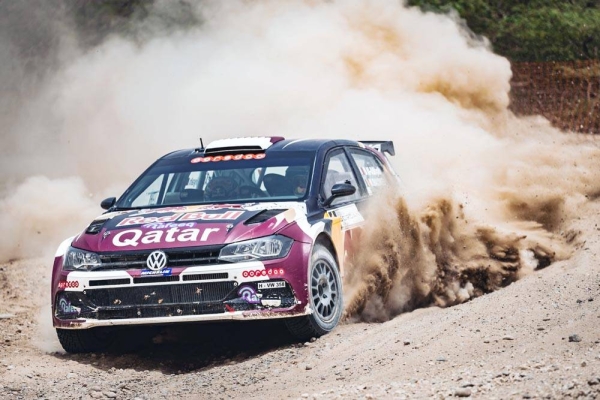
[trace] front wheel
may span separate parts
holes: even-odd
[[[112,335],[105,329],[100,328],[82,329],[57,329],[56,330],[59,341],[65,351],[69,353],[86,353],[103,351],[109,347],[113,342]]]
[[[340,275],[337,263],[329,250],[320,244],[315,244],[308,272],[308,301],[313,312],[309,315],[287,319],[286,323],[287,327],[293,335],[302,340],[307,340],[313,337],[319,337],[328,333],[336,327],[341,317],[343,309],[343,299]]]

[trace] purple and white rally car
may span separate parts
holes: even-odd
[[[254,137],[218,140],[203,148],[176,151],[161,158],[148,168],[118,199],[105,199],[101,205],[107,212],[98,217],[80,234],[63,242],[56,253],[53,269],[51,293],[53,320],[60,342],[67,352],[99,351],[109,344],[110,335],[103,334],[107,327],[134,325],[162,325],[181,322],[283,318],[290,331],[301,340],[326,334],[338,324],[343,310],[342,281],[344,262],[358,243],[359,229],[364,221],[361,210],[366,200],[380,189],[396,182],[395,174],[383,153],[395,154],[392,142],[357,142],[346,140],[286,140],[280,137]]]

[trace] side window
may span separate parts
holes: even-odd
[[[145,205],[157,205],[157,200],[158,194],[160,190],[164,176],[165,175],[161,174],[150,184],[147,186],[145,190],[134,199],[131,205],[133,207]]]
[[[199,185],[200,173],[199,171],[191,171],[188,176],[186,186],[185,184],[184,189],[197,189]]]
[[[380,190],[386,186],[386,182],[385,171],[381,163],[374,155],[362,150],[352,149],[350,151],[351,156],[356,164],[365,183],[369,195]]]
[[[323,185],[321,192],[324,199],[328,198],[331,194],[332,187],[336,184],[348,182],[357,188],[356,194],[335,199],[331,205],[334,205],[356,200],[360,198],[360,188],[343,149],[333,151],[330,155],[326,163]]]

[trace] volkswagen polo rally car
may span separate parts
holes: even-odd
[[[176,151],[161,158],[148,168],[118,199],[108,198],[100,205],[107,210],[76,237],[65,240],[56,253],[53,269],[51,295],[54,326],[61,344],[67,352],[99,351],[109,343],[102,327],[134,325],[161,325],[179,322],[284,318],[290,331],[302,340],[327,334],[337,325],[343,310],[342,280],[345,258],[351,251],[353,233],[365,222],[360,211],[367,199],[380,189],[397,180],[384,152],[394,155],[393,142],[357,142],[346,140],[286,140],[278,136],[218,140],[203,148]]]

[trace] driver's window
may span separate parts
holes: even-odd
[[[349,162],[343,150],[339,149],[332,152],[329,156],[326,165],[322,189],[323,198],[326,199],[330,197],[333,185],[340,183],[348,183],[356,187],[357,191],[352,195],[342,197],[335,199],[332,203],[332,205],[353,201],[360,198],[359,189],[356,178],[353,172]]]

